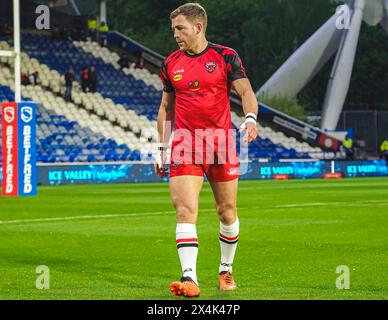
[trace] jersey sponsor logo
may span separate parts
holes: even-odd
[[[174,74],[180,73],[184,73],[184,69],[178,69],[180,70],[176,70],[175,69]]]
[[[206,62],[205,65],[207,72],[211,73],[215,70],[217,65],[216,62]]]
[[[196,91],[200,90],[199,83],[199,81],[197,80],[193,81],[190,81],[189,84],[189,90],[192,91]]]
[[[193,92],[189,93],[185,93],[187,97],[200,97],[202,98],[207,96],[207,94],[202,92]]]
[[[238,169],[237,168],[234,168],[230,169],[227,173],[227,174],[232,176],[237,175],[238,175]]]
[[[171,164],[174,169],[177,170],[179,168],[180,164],[181,163],[173,163]]]
[[[175,81],[179,81],[183,79],[183,76],[180,74],[176,75],[173,77],[174,82]]]

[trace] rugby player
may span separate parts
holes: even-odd
[[[213,191],[216,209],[220,222],[220,237],[221,259],[218,272],[220,290],[235,290],[237,286],[232,275],[232,267],[239,236],[239,222],[236,206],[239,174],[235,140],[229,133],[232,129],[230,106],[230,94],[232,87],[241,96],[245,120],[241,127],[246,130],[244,138],[248,143],[254,140],[258,135],[256,124],[258,109],[258,102],[247,77],[240,57],[233,49],[220,45],[208,42],[206,38],[207,16],[205,9],[197,3],[187,3],[174,10],[170,15],[172,31],[179,48],[167,57],[161,68],[161,78],[164,86],[158,117],[158,130],[160,142],[155,163],[155,171],[161,177],[169,175],[169,185],[172,202],[176,210],[176,243],[182,271],[182,279],[171,283],[170,290],[174,296],[197,297],[200,293],[196,270],[196,264],[198,252],[198,242],[196,226],[198,211],[198,201],[205,174]],[[172,138],[171,157],[169,172],[166,165],[167,155],[167,148],[171,133],[167,128],[168,124],[172,125],[174,133]],[[208,143],[210,135],[213,141]]]

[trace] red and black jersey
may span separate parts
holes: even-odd
[[[246,74],[241,60],[237,53],[232,49],[224,46],[209,43],[205,50],[198,54],[191,55],[181,50],[174,51],[162,64],[160,76],[163,83],[165,92],[174,92],[176,100],[175,105],[175,122],[174,129],[186,129],[193,133],[197,129],[220,129],[227,130],[232,128],[230,109],[230,94],[233,81],[242,78],[246,78]]]

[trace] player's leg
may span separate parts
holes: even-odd
[[[219,268],[219,279],[220,283],[219,288],[222,290],[232,290],[237,288],[237,287],[232,276],[232,268],[238,241],[239,233],[239,221],[237,215],[237,206],[236,208],[237,201],[238,179],[223,182],[209,181],[214,194],[216,208],[220,221],[220,234],[219,236],[221,252],[221,260]]]
[[[179,176],[171,177],[169,183],[171,200],[176,210],[176,215],[177,223],[185,223],[196,224],[198,212],[198,204],[199,196],[204,180],[203,175],[199,176],[183,175]]]
[[[221,258],[221,262],[219,272],[226,271],[232,272],[232,266],[237,246],[239,231],[239,221],[237,215],[237,208],[236,208],[238,184],[238,179],[225,182],[210,182],[214,194],[216,210],[220,220],[220,234]]]
[[[174,282],[169,286],[174,295],[193,296],[199,296],[198,282],[196,272],[196,264],[198,252],[198,241],[196,227],[198,212],[198,204],[199,196],[203,183],[203,172],[201,169],[198,176],[190,175],[186,175],[171,177],[169,182],[171,199],[176,210],[176,218],[177,222],[176,231],[176,240],[177,248],[182,270],[182,280]],[[194,281],[195,285],[189,281]]]

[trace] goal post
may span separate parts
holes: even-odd
[[[2,196],[33,196],[37,194],[36,137],[36,128],[37,106],[33,101],[21,102],[21,49],[20,26],[20,0],[13,0],[14,34],[14,46],[12,50],[0,50],[0,57],[6,57],[14,59],[14,76],[15,80],[14,101],[5,102],[1,103],[2,125]]]
[[[21,102],[21,59],[20,52],[21,54],[20,22],[20,0],[13,0],[13,24],[14,34],[13,38],[14,42],[14,46],[13,50],[0,50],[0,57],[4,57],[13,58],[15,63],[14,64],[14,69],[15,87],[14,94],[15,94],[14,98],[15,102]]]

